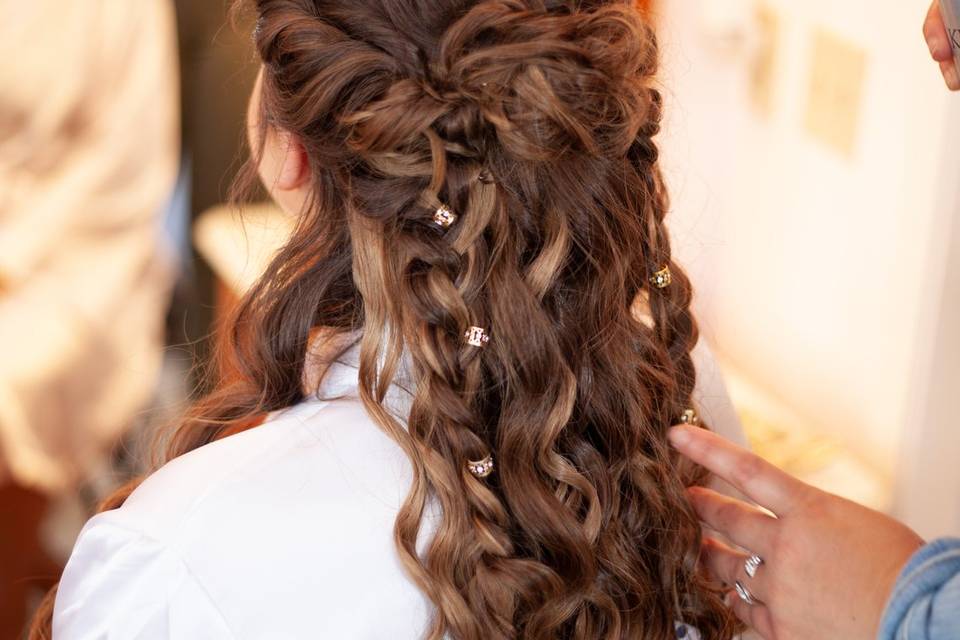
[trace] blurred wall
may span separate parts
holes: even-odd
[[[773,397],[793,408],[813,427],[834,433],[880,472],[892,476],[898,468],[901,445],[909,449],[919,431],[915,422],[932,407],[929,384],[939,351],[933,345],[941,310],[959,294],[945,286],[951,233],[960,156],[950,155],[949,118],[960,119],[956,96],[949,96],[920,34],[926,0],[767,2],[693,0],[660,4],[668,113],[662,145],[674,203],[672,226],[681,258],[695,278],[704,330],[725,359]],[[865,62],[852,145],[845,153],[809,133],[806,111],[812,88],[820,79],[811,77],[816,33],[826,32],[861,52]],[[774,27],[766,40],[755,32],[756,7],[764,7]],[[755,78],[765,69],[772,74],[765,104],[756,97]]]
[[[175,0],[180,48],[182,89],[184,172],[189,191],[189,206],[191,223],[206,210],[227,202],[229,189],[246,156],[244,151],[246,109],[259,66],[252,39],[252,24],[245,13],[235,25],[228,17],[234,0]],[[194,251],[190,258],[189,277],[178,290],[171,315],[170,329],[172,343],[190,345],[195,363],[205,362],[209,355],[209,334],[213,328],[213,312],[216,302],[215,280],[207,263]],[[206,384],[205,380],[198,378],[193,383]]]
[[[921,342],[904,431],[895,508],[898,515],[927,537],[960,533],[960,430],[956,425],[957,401],[960,391],[960,213],[960,190],[955,186],[960,172],[952,162],[945,165],[944,180],[947,219],[937,226],[948,245],[944,278],[931,280],[933,310],[921,320]],[[945,139],[960,141],[960,100],[955,100],[952,109],[954,116],[950,121]]]

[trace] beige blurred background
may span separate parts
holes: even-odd
[[[159,427],[176,419],[199,384],[195,366],[204,360],[217,302],[215,276],[191,243],[192,226],[203,211],[223,201],[239,161],[246,103],[256,70],[249,25],[227,25],[227,0],[0,0],[0,219],[0,639],[17,638],[38,598],[56,581],[79,529],[99,500],[144,467],[146,444]]]
[[[960,133],[960,98],[947,92],[920,33],[927,1],[665,0],[645,3],[661,34],[666,121],[660,142],[673,202],[670,224],[677,251],[694,280],[702,332],[717,356],[754,449],[808,481],[900,517],[926,537],[960,532],[960,431],[953,426],[953,399],[960,390]],[[227,26],[223,0],[42,0],[29,4],[0,0],[6,20],[0,38],[0,337],[0,638],[15,638],[39,596],[54,582],[81,526],[98,500],[143,467],[147,441],[200,391],[196,366],[207,358],[207,335],[256,276],[289,231],[289,222],[267,205],[251,207],[242,220],[223,204],[240,161],[243,113],[256,68],[247,25]]]

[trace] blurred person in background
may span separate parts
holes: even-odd
[[[108,467],[110,450],[151,397],[161,359],[163,324],[174,271],[161,245],[161,215],[174,183],[179,159],[177,60],[173,10],[168,0],[30,0],[0,0],[0,263],[0,514],[0,638],[18,638],[27,612],[31,578],[56,576],[39,530],[50,498],[75,490]]]

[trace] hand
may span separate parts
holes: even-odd
[[[697,427],[680,426],[670,429],[669,440],[681,453],[723,478],[774,515],[756,507],[700,487],[689,488],[690,500],[703,522],[749,552],[745,553],[705,535],[701,558],[712,575],[729,586],[740,580],[758,602],[750,606],[734,593],[729,601],[737,616],[767,640],[808,640],[812,638],[855,640],[873,640],[877,636],[881,615],[901,569],[925,542],[909,528],[884,515],[801,482],[762,459],[708,431]],[[745,573],[744,562],[754,552],[764,560],[752,579]]]
[[[943,76],[948,88],[954,91],[960,90],[960,79],[953,56],[953,45],[945,27],[941,14],[938,0],[934,0],[932,3],[923,26],[923,32],[932,56],[939,64]]]

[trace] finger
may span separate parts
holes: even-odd
[[[939,2],[934,1],[929,10],[923,26],[923,33],[932,57],[936,60],[941,62],[952,58],[952,50],[947,32],[940,11]]]
[[[769,610],[765,605],[758,603],[751,605],[740,599],[736,592],[731,590],[724,599],[737,617],[749,627],[756,631],[764,640],[776,640],[775,632],[772,621],[772,617]]]
[[[778,521],[757,508],[730,497],[702,487],[691,487],[688,492],[691,503],[701,520],[710,527],[723,534],[737,545],[762,555],[768,551],[770,542],[775,538]]]
[[[751,499],[778,515],[786,515],[810,487],[761,458],[713,433],[701,428],[687,425],[678,425],[667,431],[670,442],[684,455],[729,482]]]
[[[953,58],[944,62],[940,62],[940,66],[942,74],[947,85],[950,90],[955,91],[960,90],[960,76]]]
[[[744,565],[749,556],[732,548],[720,541],[706,536],[703,540],[701,548],[701,560],[712,576],[726,585],[731,586],[738,580],[750,590],[756,600],[763,602],[767,602],[768,587],[766,574],[762,571],[763,564],[753,578],[747,575]]]

